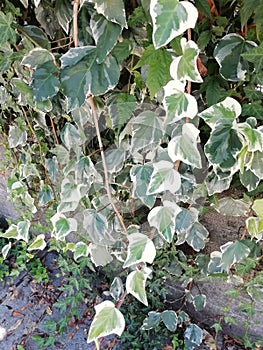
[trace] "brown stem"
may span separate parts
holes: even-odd
[[[126,226],[123,219],[116,206],[113,200],[109,183],[108,170],[102,141],[99,128],[98,119],[96,108],[94,102],[93,98],[90,94],[89,99],[89,101],[92,111],[94,122],[95,127],[99,145],[103,167],[104,173],[105,186],[108,198],[111,205],[122,227],[124,232],[126,235],[128,234]]]
[[[74,46],[77,47],[79,46],[78,37],[78,11],[80,0],[75,0],[73,6],[73,38]]]
[[[56,131],[52,116],[50,116],[50,120],[53,133],[57,144],[59,144],[59,142]]]

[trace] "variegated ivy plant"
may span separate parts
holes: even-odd
[[[96,306],[96,312],[88,337],[88,342],[95,341],[99,348],[99,337],[114,333],[121,335],[126,326],[121,306],[126,294],[130,294],[147,306],[147,288],[157,250],[169,243],[179,247],[185,242],[199,253],[205,246],[209,233],[199,221],[200,201],[228,189],[234,177],[238,178],[245,192],[259,192],[263,175],[263,140],[262,71],[263,67],[262,20],[262,0],[220,0],[216,1],[142,0],[135,1],[111,0],[51,1],[35,0],[31,2],[23,0],[15,6],[9,0],[3,0],[0,20],[1,126],[10,150],[16,157],[8,183],[10,194],[15,202],[20,202],[21,218],[2,234],[10,242],[2,248],[2,257],[7,258],[13,241],[22,240],[28,244],[28,257],[33,258],[33,252],[46,248],[49,236],[43,232],[34,235],[33,219],[40,212],[44,213],[50,225],[52,245],[55,241],[64,252],[71,251],[76,261],[83,256],[97,266],[105,266],[117,258],[127,272],[126,280],[115,277],[111,289],[112,301],[105,301]],[[208,260],[206,273],[227,272],[233,265],[249,256],[252,248],[245,241],[226,242],[219,252],[213,252]],[[247,219],[248,230],[254,240],[261,241],[263,230],[263,199],[257,199],[252,207],[254,216]],[[143,327],[148,330],[162,320],[169,330],[175,331],[178,323],[186,320],[173,311],[167,310],[162,313],[150,314]],[[202,330],[191,322],[185,330],[185,346],[191,350],[202,341]],[[133,225],[122,216],[135,211],[142,206],[148,208],[147,226]],[[221,207],[229,206],[239,214],[249,210],[250,203],[232,200],[224,202]],[[114,135],[109,144],[106,137],[109,129]],[[203,306],[206,296],[201,296]],[[36,19],[30,23],[30,16]]]

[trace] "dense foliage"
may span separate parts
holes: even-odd
[[[169,275],[168,265],[173,264],[173,274],[185,281],[187,299],[199,309],[205,305],[205,295],[191,296],[191,282],[200,275],[223,274],[232,276],[238,263],[254,260],[251,269],[257,267],[256,282],[249,280],[249,286],[240,278],[243,289],[248,291],[252,299],[262,295],[261,250],[260,246],[263,230],[263,201],[260,197],[263,177],[263,106],[262,102],[263,62],[263,0],[196,0],[190,1],[168,0],[148,0],[126,1],[121,0],[59,1],[32,0],[11,1],[3,0],[0,15],[0,87],[2,143],[6,145],[6,157],[11,163],[8,189],[22,216],[1,236],[5,238],[2,255],[5,260],[16,242],[26,242],[27,258],[32,259],[37,251],[49,248],[65,253],[77,262],[85,258],[94,268],[111,264],[117,268],[110,289],[111,299],[98,304],[87,342],[95,341],[99,348],[99,337],[114,333],[121,336],[126,326],[121,306],[129,294],[147,306],[147,295],[154,269],[165,269]],[[247,215],[247,230],[251,240],[244,239],[228,242],[209,256],[202,254],[210,232],[199,222],[202,206],[213,201],[218,211],[230,210],[233,215]],[[151,311],[143,324],[143,329],[150,329],[162,323],[172,332],[184,324],[184,346],[193,350],[202,340],[202,330],[189,320],[187,313],[165,309]],[[224,198],[219,200],[216,196],[231,187],[240,187],[245,197],[238,199]],[[195,252],[189,260],[182,244],[188,244]],[[163,253],[167,258],[166,266],[156,262]],[[38,223],[40,217],[45,219],[45,226]]]

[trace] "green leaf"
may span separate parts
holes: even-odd
[[[48,50],[51,48],[51,44],[49,39],[45,32],[40,28],[36,26],[32,25],[26,25],[28,26],[23,26],[23,31],[36,43],[41,47]]]
[[[219,79],[216,79],[215,76],[211,76],[213,77],[209,77],[205,80],[206,86],[205,93],[207,105],[210,106],[217,103],[220,99],[220,93],[221,89],[220,86]],[[212,79],[209,79],[210,78]]]
[[[158,326],[161,320],[161,314],[159,312],[151,311],[148,313],[148,317],[144,319],[143,324],[141,328],[141,329],[145,330],[149,330],[154,328]]]
[[[8,142],[10,148],[14,148],[18,146],[23,146],[26,144],[27,140],[27,132],[22,130],[17,126],[10,125],[9,127]]]
[[[55,11],[56,17],[60,25],[67,34],[69,33],[69,25],[72,20],[72,7],[70,3],[66,0],[59,0],[61,1],[56,1],[55,6]]]
[[[168,144],[168,154],[172,161],[175,162],[178,160],[180,160],[185,163],[194,167],[201,168],[202,164],[201,156],[197,146],[199,131],[194,125],[190,123],[185,123],[182,128],[182,135],[177,136],[171,139],[171,140]]]
[[[102,63],[106,57],[112,50],[116,44],[122,30],[122,28],[117,24],[107,20],[104,16],[95,13],[91,18],[90,25],[96,45],[97,53],[97,63]]]
[[[245,168],[241,174],[241,171],[239,175],[241,183],[246,187],[248,191],[252,191],[256,189],[258,187],[260,180],[260,179],[254,172],[247,168],[246,170]]]
[[[133,233],[127,236],[129,243],[127,250],[127,257],[124,263],[123,267],[125,268],[138,263],[141,262],[152,264],[154,260],[156,254],[156,250],[154,244],[151,239],[149,239],[146,235],[136,232],[138,233]]]
[[[178,322],[178,318],[176,312],[172,310],[166,310],[162,312],[161,317],[162,320],[166,327],[169,331],[174,332],[176,331]]]
[[[204,308],[206,304],[206,295],[202,294],[198,294],[200,295],[195,295],[193,299],[193,304],[196,310],[198,311],[202,311]]]
[[[243,135],[245,139],[248,146],[247,148],[248,152],[257,152],[255,151],[263,152],[263,134],[262,130],[259,130],[252,127],[251,126],[248,122],[244,122],[246,123],[238,123],[236,127],[239,133]],[[254,119],[255,124],[257,123],[256,119]],[[249,118],[250,120],[253,118]]]
[[[249,247],[240,241],[232,242],[230,241],[220,247],[221,253],[222,251],[221,263],[220,265],[223,270],[229,271],[230,267],[234,264],[239,262],[250,254],[250,250]]]
[[[43,234],[39,234],[33,241],[27,249],[28,251],[39,250],[44,250],[46,246],[45,235]]]
[[[66,218],[65,215],[64,215],[60,213],[56,213],[50,220],[51,220],[53,227],[52,235],[58,240],[62,240],[63,241],[68,234],[73,231],[77,231],[77,221],[73,218]]]
[[[105,153],[105,157],[107,165],[108,171],[110,173],[116,173],[120,172],[124,165],[124,163],[126,159],[126,152],[124,149],[118,148],[116,149],[111,149],[106,151]]]
[[[163,136],[163,122],[162,118],[155,113],[151,111],[144,111],[137,116],[131,121],[132,125],[132,136],[131,149],[131,153],[136,152],[142,149],[148,148],[152,148],[154,145],[158,145]]]
[[[153,45],[149,45],[144,52],[142,56],[139,61],[134,68],[134,70],[138,68],[143,66],[147,66],[146,79],[146,84],[150,92],[150,97],[153,98],[156,93],[169,81],[170,77],[170,73],[169,68],[172,61],[171,54],[166,50],[161,48],[161,49],[156,50]]]
[[[116,334],[120,336],[123,332],[125,327],[125,322],[124,318],[122,314],[115,306],[111,301],[103,301],[103,302],[95,306],[96,313],[90,327],[87,342],[89,343],[102,337],[112,334]]]
[[[220,67],[220,74],[226,79],[232,81],[240,81],[245,80],[246,74],[249,69],[249,64],[244,58],[242,54],[248,51],[256,46],[255,42],[243,40],[245,39],[237,34],[232,33],[228,34],[221,39],[217,45],[214,51],[214,56],[218,63]]]
[[[251,116],[256,118],[262,121],[263,119],[263,106],[261,101],[259,100],[249,103],[243,104],[242,109],[242,116]]]
[[[242,144],[238,135],[237,131],[232,128],[232,122],[226,120],[225,122],[221,119],[215,127],[214,131],[212,132],[208,141],[205,146],[205,153],[210,163],[217,165],[224,171],[229,170],[229,169],[234,170],[237,163],[237,156],[242,147]]]
[[[113,96],[113,98],[109,98],[109,102],[108,100],[109,106],[109,112],[112,124],[112,128],[118,128],[118,134],[122,127],[130,118],[136,107],[136,99],[134,96],[127,93],[120,93],[118,94]]]
[[[13,21],[13,17],[11,13],[7,13],[6,16],[2,10],[0,12],[0,30],[1,34],[0,39],[0,45],[3,45],[8,41],[12,42],[10,43],[15,43],[16,41],[16,34],[13,28],[12,27]]]
[[[39,206],[44,206],[52,200],[54,196],[53,197],[53,192],[51,187],[50,186],[45,184],[45,185],[42,186],[38,195],[38,202]]]
[[[106,218],[102,214],[98,213],[93,209],[87,209],[83,211],[84,220],[83,223],[83,227],[87,232],[93,243],[98,243],[102,242],[105,237],[107,233],[108,227],[108,223]]]
[[[175,224],[177,215],[181,212],[181,208],[174,203],[172,202],[164,201],[163,204],[165,206],[158,206],[153,208],[148,215],[148,221],[150,226],[156,227],[158,231],[163,237],[167,242],[171,243],[175,232]]]
[[[111,52],[111,53],[116,59],[119,63],[125,60],[130,54],[132,49],[132,45],[131,41],[127,39],[123,39],[123,41],[119,42],[116,44]]]
[[[257,47],[251,49],[245,53],[242,54],[242,57],[246,60],[253,63],[256,70],[259,71],[263,68],[263,45],[261,42],[261,45]],[[262,3],[263,5],[263,2]]]
[[[164,87],[164,95],[165,93],[163,104],[164,102],[164,107],[166,111],[166,115],[165,122],[166,124],[170,124],[176,122],[181,119],[186,117],[191,119],[195,117],[198,111],[197,101],[193,96],[189,94],[184,92],[185,88],[184,84],[182,84],[178,81],[172,80]]]
[[[205,16],[209,18],[210,19],[212,19],[211,11],[208,1],[199,0],[195,0],[195,5],[199,11],[200,12]]]
[[[198,47],[195,42],[190,40],[186,42],[186,38],[182,38],[181,41],[182,50],[183,54],[179,57],[175,57],[170,67],[170,73],[173,79],[177,81],[178,79],[183,81],[187,80],[199,83],[203,82],[202,78],[199,73],[197,66],[197,60],[199,53]]]
[[[181,178],[179,173],[174,168],[174,164],[168,161],[162,160],[157,163],[153,163],[153,167],[154,169],[152,173],[149,185],[147,191],[147,195],[157,194],[158,193],[166,191],[171,191],[169,192],[174,193],[176,192],[180,189],[181,185]]]
[[[148,307],[148,303],[145,289],[147,277],[148,277],[148,274],[146,274],[141,271],[135,270],[137,271],[133,271],[127,276],[126,283],[126,289],[128,294],[131,294],[142,303]]]
[[[58,72],[58,68],[56,67],[52,61],[49,61],[42,64],[43,65],[38,65],[36,70],[33,74],[33,84],[32,82],[34,100],[39,101],[47,100],[47,99],[52,97],[56,95],[59,90],[59,84],[60,86],[59,80],[57,76]]]
[[[77,260],[81,257],[86,257],[90,254],[90,250],[88,244],[83,242],[77,242],[74,248],[74,259]]]
[[[255,238],[258,240],[261,240],[263,235],[263,219],[258,217],[251,217],[246,220],[246,225],[249,233],[252,239]]]
[[[180,35],[184,33],[188,28],[194,28],[198,17],[198,12],[194,5],[186,1],[172,0],[152,0],[150,3],[150,13],[152,18],[153,26],[153,33],[152,37],[155,48],[157,49],[168,44],[171,40]]]
[[[149,164],[144,164],[146,165],[135,165],[131,168],[130,173],[131,180],[133,183],[132,191],[132,196],[135,198],[139,198],[144,204],[150,208],[152,208],[154,204],[156,199],[156,195],[155,194],[151,195],[147,195],[147,190],[151,177],[153,171],[153,167]]]
[[[263,199],[256,199],[254,202],[254,203],[252,207],[252,208],[259,217],[263,219]]]
[[[263,29],[262,20],[262,11],[263,1],[261,0],[242,0],[242,4],[240,8],[241,26],[243,27],[248,24],[247,23],[250,17],[254,14],[254,19],[253,23],[257,24],[256,25],[256,29],[258,40],[262,39],[262,33]]]
[[[188,325],[184,333],[184,344],[188,350],[192,350],[194,349],[202,343],[203,336],[203,332],[201,328],[196,325],[197,324],[190,324]]]
[[[118,24],[122,26],[127,28],[127,25],[125,11],[123,0],[113,0],[115,1],[109,0],[96,0],[95,3],[95,9],[96,9],[98,13],[103,15],[110,21]]]
[[[0,235],[3,237],[8,238],[14,238],[17,240],[23,240],[28,243],[29,237],[30,220],[25,220],[23,221],[19,221],[17,225],[12,224],[7,230],[4,234]]]

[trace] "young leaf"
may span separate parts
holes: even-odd
[[[182,128],[182,135],[174,137],[168,144],[168,154],[173,162],[180,160],[185,163],[194,167],[201,168],[202,164],[201,156],[197,146],[197,139],[200,131],[191,123],[185,123]]]
[[[124,293],[124,289],[122,281],[120,277],[115,277],[110,287],[110,293],[114,300],[118,301],[123,294]]]
[[[148,221],[150,225],[151,226],[156,227],[159,232],[163,237],[166,241],[170,243],[172,241],[175,231],[175,223],[177,215],[181,212],[181,208],[174,203],[172,202],[164,201],[163,204],[165,206],[158,206],[152,209],[148,215]]]
[[[8,142],[10,148],[14,148],[18,146],[23,146],[26,144],[27,140],[27,133],[26,129],[25,131],[22,130],[17,126],[10,125],[9,127]]]
[[[94,13],[91,18],[90,25],[96,45],[97,51],[97,63],[102,63],[106,57],[112,50],[116,44],[122,30],[122,28],[117,24],[107,20],[104,16]]]
[[[110,301],[103,301],[103,302],[95,306],[96,313],[94,318],[91,324],[88,336],[87,342],[89,343],[98,339],[98,338],[106,336],[112,334],[116,334],[120,336],[123,332],[125,327],[125,321],[123,316],[121,312],[117,309],[116,309],[114,304]]]
[[[83,256],[86,257],[90,254],[90,247],[86,244],[88,243],[81,242],[77,242],[75,245],[74,250],[73,248],[74,254],[74,259],[76,260]]]
[[[44,250],[44,249],[46,246],[45,235],[43,234],[39,234],[30,245],[27,249],[28,251],[37,250]]]
[[[122,127],[130,118],[136,107],[136,99],[134,96],[127,93],[120,93],[116,95],[111,99],[109,97],[109,106],[108,104],[109,112],[112,124],[112,128],[117,128],[119,134],[119,132]]]
[[[242,54],[257,46],[254,42],[250,41],[246,41],[243,37],[234,33],[230,33],[232,34],[228,34],[221,39],[215,48],[214,52],[214,56],[218,63],[220,67],[220,74],[226,79],[232,81],[240,81],[245,80],[246,74],[249,69],[249,65]]]
[[[12,28],[13,18],[12,14],[10,12],[5,15],[3,11],[3,9],[0,13],[0,30],[1,34],[0,39],[0,45],[3,45],[8,41],[12,42],[10,43],[15,43],[16,39],[16,33],[14,29]]]
[[[65,215],[56,213],[51,219],[50,219],[53,225],[53,229],[52,234],[57,240],[61,240],[63,241],[68,234],[73,231],[77,231],[77,222],[75,219],[71,218],[66,218]]]
[[[174,168],[174,164],[170,162],[163,160],[157,163],[153,163],[154,170],[153,171],[149,185],[147,190],[147,194],[149,195],[166,191],[171,191],[169,192],[174,193],[176,192],[180,189],[181,185],[181,178],[179,173]]]
[[[189,40],[187,43],[186,38],[181,39],[182,52],[183,52],[182,56],[175,57],[170,67],[170,73],[173,79],[177,81],[184,81],[188,80],[194,82],[200,83],[203,82],[201,75],[199,73],[197,66],[197,60],[199,53],[198,47],[195,42]]]
[[[3,246],[2,250],[1,251],[4,261],[5,260],[12,246],[11,242],[9,240],[9,243]]]
[[[146,84],[150,92],[150,97],[153,98],[156,93],[169,81],[170,77],[169,67],[172,61],[171,54],[166,50],[161,48],[161,49],[156,50],[153,45],[149,45],[144,52],[142,56],[139,61],[134,68],[134,70],[138,68],[143,66],[147,66],[146,80]]]
[[[164,107],[166,111],[166,116],[165,123],[170,124],[176,122],[181,119],[187,117],[191,119],[195,117],[198,111],[197,101],[193,96],[184,92],[185,86],[184,84],[174,80],[168,82],[164,88],[164,95],[165,93],[163,104],[164,102]]]
[[[220,265],[223,270],[229,271],[229,268],[235,263],[239,262],[250,254],[250,248],[241,241],[232,242],[230,241],[220,247],[221,253],[222,251],[221,263]]]
[[[152,18],[153,26],[153,33],[152,37],[155,48],[157,49],[168,44],[171,40],[180,35],[184,33],[188,28],[194,28],[198,17],[198,12],[194,5],[189,2],[185,1],[173,0],[152,0],[150,3],[150,13]]]
[[[168,330],[172,332],[175,332],[176,328],[177,330],[178,318],[176,312],[172,310],[166,310],[162,312],[161,317],[162,320]]]
[[[145,305],[148,306],[148,303],[145,289],[147,277],[148,277],[148,274],[146,274],[141,271],[135,270],[137,271],[133,271],[127,276],[126,283],[126,287],[127,293],[131,294],[137,299]]]
[[[151,239],[149,239],[146,235],[139,233],[134,233],[127,236],[129,241],[127,257],[124,263],[123,267],[125,268],[138,263],[141,262],[148,263],[152,263],[154,259],[156,254],[156,250],[154,244]]]

